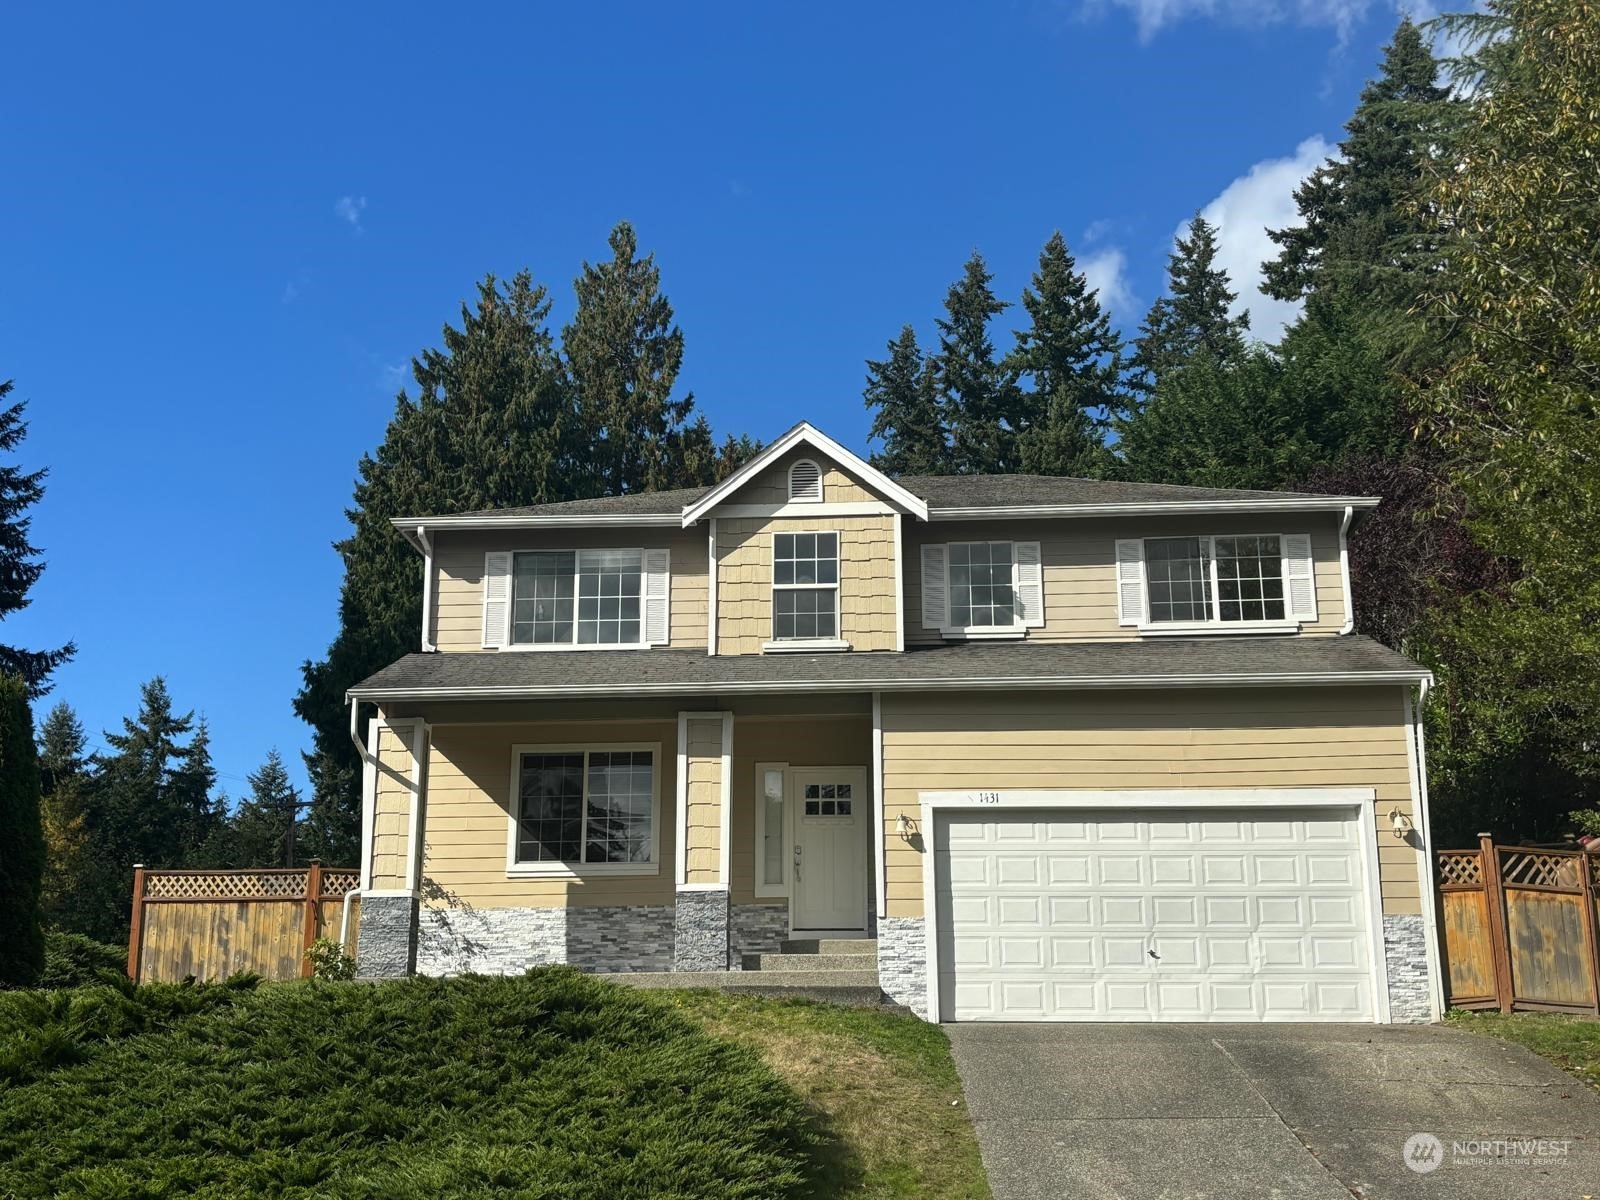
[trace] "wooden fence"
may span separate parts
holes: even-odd
[[[153,870],[135,866],[128,964],[128,975],[137,982],[219,979],[247,970],[270,980],[287,980],[310,974],[304,951],[319,937],[340,937],[344,896],[358,887],[360,874],[354,869],[325,869],[314,859],[308,868],[223,871]],[[359,900],[352,900],[351,927],[346,936],[347,952],[352,953]]]
[[[1478,850],[1438,852],[1437,868],[1441,939],[1446,972],[1448,1002],[1452,1007],[1574,1012],[1600,1016],[1600,855],[1583,852],[1497,845],[1482,834]]]

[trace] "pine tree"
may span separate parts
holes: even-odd
[[[296,829],[301,797],[290,781],[279,752],[270,750],[260,767],[247,777],[250,789],[249,795],[242,799],[229,822],[229,851],[233,866],[293,867],[307,856],[296,853]]]
[[[46,849],[46,867],[40,905],[47,923],[67,924],[69,911],[83,882],[87,866],[86,793],[88,783],[86,734],[73,709],[65,702],[57,702],[47,714],[39,732],[38,757],[42,783],[41,811]]]
[[[941,415],[935,368],[919,347],[913,326],[905,325],[898,338],[888,344],[888,357],[882,361],[869,360],[864,400],[874,416],[868,439],[882,440],[883,449],[872,456],[873,465],[894,476],[950,473],[950,447]]]
[[[950,434],[953,471],[966,474],[1014,473],[1018,468],[1019,392],[1010,366],[997,355],[989,331],[990,321],[1010,306],[996,297],[991,286],[993,277],[980,253],[974,252],[965,264],[963,276],[947,290],[944,317],[938,319],[939,348],[934,360],[945,422]]]
[[[1230,289],[1226,272],[1215,264],[1218,230],[1197,213],[1168,260],[1168,292],[1150,308],[1136,340],[1132,365],[1135,385],[1146,397],[1155,391],[1162,378],[1203,357],[1226,368],[1246,351],[1249,316],[1246,311],[1233,318],[1228,311],[1238,295]]]
[[[1020,438],[1020,467],[1029,473],[1086,477],[1103,475],[1110,466],[1103,433],[1111,414],[1122,408],[1122,342],[1058,231],[1048,241],[1040,254],[1038,267],[1021,300],[1031,320],[1028,327],[1016,333],[1017,345],[1010,358],[1013,371],[1032,386],[1023,396]]]
[[[708,481],[689,477],[686,461],[693,458],[701,465],[692,474],[704,475],[705,453],[686,443],[698,437],[709,442],[709,426],[686,425],[694,408],[693,395],[672,396],[684,351],[684,335],[673,319],[672,305],[660,291],[660,273],[651,254],[639,259],[635,230],[625,221],[617,223],[608,239],[613,258],[597,265],[585,264],[574,286],[578,299],[574,319],[562,332],[563,359],[585,444],[579,485],[590,495],[612,495],[689,486]]]
[[[15,675],[0,676],[0,986],[29,986],[37,980],[45,962],[40,900],[46,856],[41,820],[41,787],[27,682]]]
[[[39,549],[31,544],[29,510],[42,498],[47,469],[25,472],[10,463],[0,466],[0,621],[30,604],[28,593],[46,566],[38,560]],[[0,644],[0,673],[19,675],[26,683],[33,698],[47,693],[51,671],[73,657],[76,647],[70,643],[54,650],[32,651]],[[0,410],[0,454],[11,456],[26,436],[25,403],[19,401]],[[13,381],[0,381],[0,403],[13,391]]]

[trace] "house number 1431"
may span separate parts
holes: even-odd
[[[985,805],[999,805],[1001,798],[1000,793],[996,791],[986,791],[973,794],[972,798],[975,803]]]

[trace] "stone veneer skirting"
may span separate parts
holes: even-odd
[[[907,1008],[920,1017],[927,1018],[927,962],[924,918],[879,917],[877,929],[879,982],[882,990],[892,1001]]]
[[[414,972],[417,959],[417,922],[418,900],[412,896],[361,896],[357,946],[357,976],[366,979],[405,978]]]
[[[672,940],[672,969],[676,971],[727,970],[730,953],[729,923],[730,911],[730,894],[724,887],[701,889],[681,889],[676,892],[676,906]]]
[[[730,968],[740,970],[744,954],[774,954],[779,952],[781,942],[789,936],[789,909],[786,901],[772,904],[733,905],[730,918]]]
[[[1385,915],[1383,919],[1384,945],[1391,1022],[1398,1023],[1427,1023],[1433,1019],[1424,918],[1419,915]]]
[[[674,909],[669,906],[577,906],[561,908],[472,908],[464,906],[421,910],[416,970],[422,974],[519,974],[537,965],[566,964],[597,973],[663,971],[672,969]]]

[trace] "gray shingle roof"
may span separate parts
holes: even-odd
[[[433,653],[408,655],[351,689],[352,695],[373,699],[480,694],[545,696],[689,694],[819,690],[959,690],[964,686],[1066,687],[1175,686],[1204,682],[1384,682],[1415,681],[1427,675],[1420,666],[1364,636],[1337,637],[1288,636],[1148,639],[1121,643],[967,643],[894,653],[709,656],[702,650],[580,651],[553,653]]]

